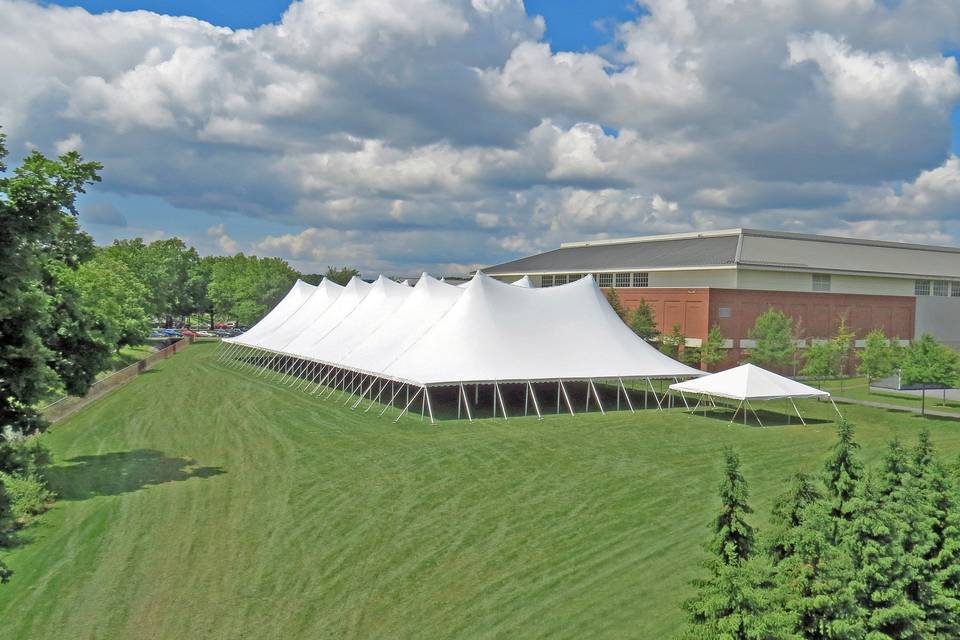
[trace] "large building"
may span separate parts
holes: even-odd
[[[727,364],[736,360],[753,345],[747,335],[758,315],[773,307],[792,317],[803,347],[815,340],[833,335],[841,317],[856,331],[858,340],[873,329],[881,329],[889,336],[908,340],[925,332],[960,348],[960,249],[956,248],[744,229],[568,243],[557,249],[484,269],[488,275],[507,280],[526,275],[539,287],[557,286],[590,272],[603,288],[615,288],[626,308],[634,308],[642,298],[652,306],[660,331],[668,332],[678,323],[691,346],[699,345],[713,324],[720,327],[730,350]]]

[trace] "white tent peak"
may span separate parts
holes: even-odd
[[[514,286],[525,288],[533,288],[533,283],[529,276],[525,275],[519,279],[511,283]]]
[[[739,400],[758,400],[786,398],[830,397],[829,393],[748,363],[737,367],[696,379],[674,384],[670,388],[679,391]]]

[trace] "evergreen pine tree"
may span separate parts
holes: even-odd
[[[615,288],[607,288],[606,297],[608,302],[616,314],[620,317],[622,321],[627,322],[627,313],[623,305]]]
[[[831,533],[834,541],[838,540],[842,532],[843,524],[851,519],[850,503],[854,496],[859,482],[863,474],[862,465],[855,455],[860,446],[853,440],[853,428],[845,418],[841,418],[838,424],[838,439],[834,446],[825,466],[824,482],[826,487],[829,512],[834,521]]]
[[[631,318],[631,328],[636,335],[649,342],[653,341],[659,334],[654,317],[652,308],[642,297],[639,304],[633,312]]]
[[[867,632],[866,638],[908,640],[924,638],[924,614],[922,609],[908,597],[907,589],[910,583],[910,560],[904,552],[899,517],[891,512],[874,480],[868,476],[861,482],[851,506],[851,518],[846,536],[854,569],[853,586],[858,605],[862,609]]]

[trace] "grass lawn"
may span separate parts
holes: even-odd
[[[23,534],[23,543],[6,556],[14,581],[0,588],[0,637],[13,639],[350,638],[666,638],[681,628],[680,602],[690,593],[689,580],[700,574],[701,547],[715,509],[721,449],[730,443],[741,453],[759,526],[793,471],[818,469],[834,437],[829,404],[803,403],[805,415],[825,420],[809,427],[747,427],[677,412],[599,415],[442,423],[436,426],[408,417],[397,423],[351,411],[340,402],[319,400],[213,362],[214,343],[198,343],[55,427],[44,439],[57,458],[51,477],[62,500]],[[886,440],[896,432],[909,442],[923,421],[917,416],[849,406],[866,458],[877,459]],[[937,447],[953,458],[960,450],[960,426],[951,421],[928,420]]]
[[[870,391],[865,377],[844,379],[841,386],[841,380],[827,380],[821,384],[814,381],[807,381],[807,384],[825,389],[838,396],[850,398],[913,407],[920,410],[921,404],[921,397],[889,390],[880,391],[876,390]],[[931,389],[926,392],[926,408],[944,411],[951,411],[960,414],[960,402],[948,399],[944,404],[941,391]]]

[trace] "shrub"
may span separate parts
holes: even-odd
[[[37,474],[20,475],[0,472],[0,480],[8,497],[10,513],[15,520],[21,522],[46,510],[54,495],[47,486],[45,481]]]

